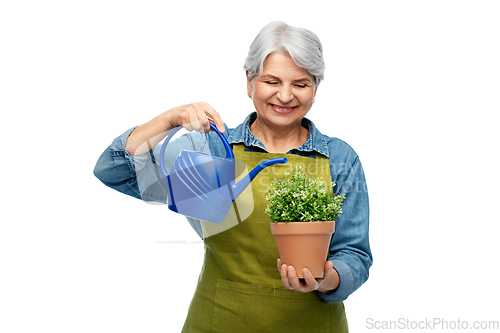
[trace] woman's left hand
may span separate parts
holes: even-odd
[[[310,292],[316,290],[326,293],[329,293],[335,290],[339,285],[340,280],[337,272],[333,267],[333,263],[330,261],[326,261],[324,269],[324,277],[322,278],[315,279],[307,268],[303,269],[304,281],[300,281],[293,266],[289,266],[281,263],[281,259],[277,259],[277,268],[280,273],[283,284],[286,288],[304,293]]]

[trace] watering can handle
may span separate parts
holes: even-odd
[[[168,143],[175,133],[176,133],[184,126],[180,125],[182,126],[178,126],[172,130],[166,138],[162,145],[160,152],[160,166],[161,170],[164,175],[168,175],[165,168],[164,161],[164,155],[166,147]],[[233,158],[234,160],[234,154],[231,147],[229,143],[222,133],[221,134],[213,123],[209,123],[212,130],[214,130],[222,141],[226,150],[226,158]]]

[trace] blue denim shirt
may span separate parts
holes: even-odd
[[[328,294],[317,292],[322,299],[331,303],[343,301],[367,280],[372,262],[372,256],[369,244],[369,203],[365,177],[359,158],[352,148],[342,140],[322,134],[309,119],[304,118],[301,125],[309,129],[308,140],[300,147],[291,149],[287,154],[295,154],[315,158],[315,151],[329,158],[332,182],[336,184],[334,188],[335,195],[344,194],[346,198],[330,244],[330,259],[340,278],[340,285],[335,292]],[[166,202],[166,189],[160,175],[158,163],[160,146],[158,146],[148,153],[140,156],[131,156],[124,149],[128,137],[134,128],[131,128],[115,139],[103,153],[95,166],[94,173],[104,184],[125,194],[144,200],[151,201]],[[172,166],[181,148],[207,152],[215,156],[225,157],[225,148],[215,132],[204,134],[197,132],[191,132],[169,143],[168,151],[165,155],[165,164],[168,171]],[[256,112],[252,112],[239,127],[231,129],[226,125],[224,134],[230,144],[244,143],[247,151],[267,152],[262,142],[251,134],[250,126],[256,118]],[[187,218],[194,230],[202,237],[200,221],[192,218]]]

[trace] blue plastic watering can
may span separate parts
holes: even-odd
[[[173,211],[186,216],[210,222],[219,223],[223,221],[230,209],[233,201],[241,194],[260,171],[269,166],[288,162],[287,158],[275,158],[264,161],[258,165],[236,184],[235,179],[235,158],[229,142],[217,129],[211,122],[210,127],[218,134],[226,149],[226,158],[221,158],[202,153],[184,150],[180,152],[169,175],[166,171],[164,163],[165,148],[172,137],[182,126],[176,127],[166,138],[161,148],[160,155],[160,165],[163,178],[168,188],[168,208]]]

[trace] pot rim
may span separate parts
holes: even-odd
[[[309,222],[270,222],[271,230],[272,235],[280,235],[303,234],[333,234],[335,230],[335,221],[313,221]]]

